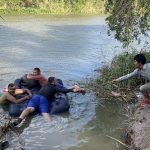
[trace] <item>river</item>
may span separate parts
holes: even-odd
[[[10,82],[26,73],[31,73],[34,67],[39,67],[44,75],[48,77],[50,76],[54,76],[63,80],[65,85],[68,86],[78,82],[83,81],[88,77],[94,77],[95,75],[94,69],[102,66],[105,61],[109,63],[114,55],[119,52],[121,48],[120,44],[113,37],[107,35],[107,29],[105,21],[105,17],[99,17],[95,16],[87,17],[52,17],[44,16],[46,17],[30,16],[4,16],[5,21],[1,20],[0,23],[0,81],[0,88],[1,90]],[[114,137],[122,141],[122,136],[125,125],[124,121],[125,117],[122,113],[122,107],[113,102],[105,102],[100,99],[95,99],[91,91],[85,95],[77,94],[69,94],[71,107],[69,113],[53,116],[53,122],[50,124],[45,122],[41,116],[35,116],[27,119],[21,128],[17,129],[7,134],[6,138],[10,143],[9,149],[19,149],[20,146],[25,149],[54,150],[59,150],[63,149],[70,150],[123,150],[124,148],[113,140],[105,136],[108,135]]]

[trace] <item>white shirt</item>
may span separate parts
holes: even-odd
[[[150,63],[146,63],[145,65],[144,63],[143,69],[135,69],[133,72],[121,77],[120,77],[117,79],[115,80],[119,81],[128,79],[134,76],[137,76],[146,80],[150,81]]]

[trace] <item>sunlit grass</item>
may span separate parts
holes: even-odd
[[[30,6],[23,6],[18,2],[21,2],[21,0],[16,0],[18,1],[13,1],[10,3],[9,4],[5,2],[6,3],[0,3],[0,12],[1,16],[3,14],[9,15],[10,13],[11,15],[20,14],[24,15],[25,14],[37,14],[42,15],[46,14],[55,15],[104,15],[104,2],[102,1],[96,3],[92,1],[87,1],[84,3],[75,2],[74,4],[65,3],[64,1],[60,1],[56,2],[52,1],[44,2],[39,2],[31,3],[27,4]]]

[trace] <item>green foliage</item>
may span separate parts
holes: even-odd
[[[136,54],[138,54],[138,52],[136,51],[132,51],[129,53],[130,52],[125,52],[115,56],[112,61],[111,65],[110,66],[106,65],[102,67],[102,68],[98,70],[99,76],[96,80],[90,82],[89,86],[91,87],[96,95],[96,96],[103,97],[110,97],[111,95],[111,91],[113,90],[121,92],[128,92],[129,93],[137,87],[137,85],[141,84],[142,81],[140,79],[136,78],[131,78],[133,79],[118,82],[116,85],[112,84],[112,80],[124,75],[125,75],[131,72],[135,69],[133,64],[134,60],[133,59]],[[140,52],[142,53],[146,56],[147,60],[150,60],[150,52],[144,51]]]
[[[106,20],[108,24],[110,30],[109,33],[108,31],[109,35],[111,30],[112,31],[115,31],[115,38],[120,41],[125,45],[123,46],[127,46],[134,40],[140,40],[139,36],[142,34],[143,34],[146,36],[148,36],[148,32],[145,32],[150,30],[150,0],[106,0],[105,6],[106,8],[106,12],[107,12],[111,15],[109,15]]]
[[[18,12],[24,14],[26,11],[26,13],[35,12],[40,14],[44,14],[44,12],[47,14],[85,14],[83,15],[92,14],[104,14],[104,4],[103,0],[6,0],[0,0],[0,8],[1,14],[7,14],[12,13],[14,14]],[[38,10],[35,10],[36,9]]]

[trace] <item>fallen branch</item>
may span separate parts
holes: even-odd
[[[122,145],[128,148],[130,147],[128,146],[124,143],[117,139],[108,135],[105,136],[116,141]]]
[[[1,19],[5,21],[5,20],[0,14],[0,18],[3,18]]]

